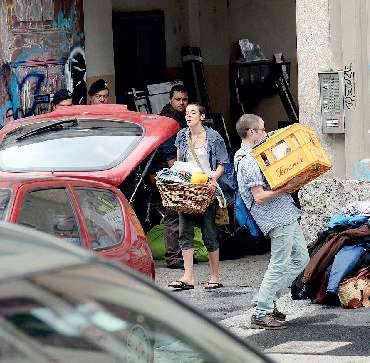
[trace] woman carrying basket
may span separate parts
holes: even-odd
[[[209,188],[214,192],[218,180],[224,172],[224,165],[229,162],[225,144],[221,136],[215,130],[203,126],[202,122],[205,118],[205,108],[201,105],[197,103],[190,103],[186,108],[186,113],[185,117],[188,127],[179,131],[176,138],[177,156],[177,161],[185,161],[193,163],[195,167],[199,167],[209,175]],[[210,267],[210,277],[209,281],[205,286],[206,289],[214,289],[223,287],[219,280],[219,245],[217,239],[217,231],[215,221],[215,217],[216,201],[210,204],[204,214],[200,215],[179,213],[179,244],[182,251],[184,263],[184,274],[179,280],[171,282],[168,286],[177,289],[185,290],[194,288],[193,256],[194,252],[193,241],[195,224],[199,222],[202,232],[203,240],[208,252]]]

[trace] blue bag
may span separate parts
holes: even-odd
[[[234,213],[235,223],[239,226],[248,230],[251,236],[257,238],[261,238],[264,236],[261,230],[255,221],[253,217],[250,212],[255,201],[253,201],[249,209],[246,206],[238,189],[235,196]],[[244,156],[238,160],[236,167],[236,172],[238,172],[238,166],[240,161]]]
[[[250,209],[247,208],[240,194],[239,189],[236,193],[234,209],[235,217],[235,221],[237,224],[239,226],[247,229],[252,237],[263,237],[263,234],[259,227],[256,223],[250,212]],[[253,202],[252,204],[251,208],[253,206]]]

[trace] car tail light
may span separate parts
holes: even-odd
[[[133,224],[136,230],[138,236],[146,240],[147,240],[146,234],[145,233],[138,218],[135,213],[133,209],[130,207],[128,210],[131,221]]]

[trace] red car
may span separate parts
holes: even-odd
[[[2,192],[4,203],[4,218],[15,223],[29,224],[37,228],[51,232],[71,228],[80,231],[79,236],[68,237],[75,244],[80,237],[80,242],[84,247],[100,250],[105,257],[124,262],[136,269],[154,277],[154,265],[151,257],[150,267],[146,259],[150,254],[145,236],[135,215],[129,205],[131,204],[145,229],[156,223],[161,217],[160,200],[150,178],[156,158],[156,154],[159,146],[178,131],[179,127],[176,121],[161,116],[142,114],[130,111],[123,105],[65,106],[63,110],[19,120],[4,127],[0,132],[0,176]],[[69,225],[62,227],[57,222],[45,228],[24,222],[21,218],[25,208],[30,203],[27,192],[42,195],[44,190],[56,190],[61,195],[68,196],[64,202],[69,201],[76,220],[73,223],[60,217],[60,222]],[[102,242],[103,247],[96,242],[95,233],[90,230],[85,204],[89,204],[89,190],[100,190],[104,198],[96,197],[101,203],[102,210],[109,210],[113,205],[117,205],[117,215],[110,215],[107,219],[117,221],[110,237],[117,242],[121,237],[122,243],[110,246],[108,242]],[[45,205],[45,210],[38,208],[32,203],[30,217],[36,222],[36,216],[44,214],[42,219],[48,217],[49,206]],[[118,214],[119,208],[125,221],[124,231],[119,227]],[[114,202],[104,200],[108,193]],[[129,201],[128,203],[122,194],[115,187],[121,189]],[[61,196],[55,196],[55,204],[59,203]],[[48,199],[41,196],[41,200]]]

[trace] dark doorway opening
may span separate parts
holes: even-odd
[[[166,53],[165,36],[164,15],[163,11],[150,11],[146,12],[113,12],[113,40],[114,52],[116,95],[117,103],[129,104],[130,98],[127,93],[133,88],[143,90],[147,84],[160,83],[166,81]]]

